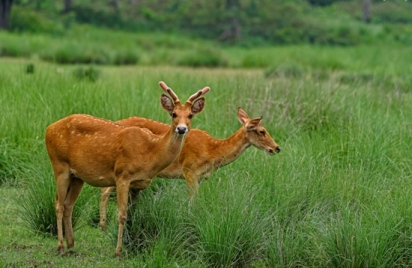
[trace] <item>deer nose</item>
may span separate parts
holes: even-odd
[[[176,133],[181,134],[181,135],[187,133],[187,127],[183,126],[178,126],[176,129]]]
[[[278,147],[274,150],[278,153],[281,151],[280,147]]]

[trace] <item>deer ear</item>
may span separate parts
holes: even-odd
[[[247,121],[246,128],[248,131],[255,130],[257,129],[262,119],[262,117],[257,118],[253,119],[248,122]]]
[[[171,98],[164,94],[162,94],[161,97],[161,104],[164,109],[170,114],[172,113],[174,108],[174,104]]]
[[[244,110],[239,107],[238,110],[238,119],[240,123],[244,125],[245,124],[251,119],[249,117]]]
[[[197,114],[201,112],[204,109],[205,105],[205,97],[204,99],[203,97],[198,99],[192,104],[191,109],[193,114]]]

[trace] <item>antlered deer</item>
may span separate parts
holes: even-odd
[[[155,176],[162,178],[185,178],[188,187],[189,195],[192,196],[197,192],[199,185],[200,179],[207,179],[215,170],[232,162],[238,158],[246,149],[252,145],[264,151],[273,156],[275,152],[280,152],[279,146],[261,124],[262,117],[252,119],[247,115],[245,111],[240,108],[238,110],[238,119],[243,126],[227,139],[217,139],[211,136],[207,132],[197,129],[192,129],[187,136],[182,150],[179,157],[174,160],[171,164]],[[136,117],[131,117],[123,120],[117,121],[117,123],[126,126],[137,126],[149,129],[154,134],[160,135],[166,132],[171,128],[168,125],[144,118]],[[99,225],[102,229],[106,229],[106,213],[108,198],[115,187],[101,188],[100,221]]]
[[[57,186],[56,211],[58,234],[58,252],[64,252],[63,235],[63,222],[68,249],[74,246],[74,241],[72,227],[72,212],[74,204],[81,191],[84,182],[96,187],[105,187],[116,186],[117,190],[118,214],[119,227],[117,244],[115,254],[120,256],[124,226],[127,216],[127,206],[129,189],[141,190],[146,188],[157,174],[171,163],[179,155],[187,133],[189,133],[190,126],[193,116],[203,110],[206,100],[201,96],[210,90],[206,87],[191,96],[184,105],[177,96],[163,81],[158,84],[171,96],[161,94],[161,106],[172,116],[172,121],[167,131],[160,136],[152,134],[149,130],[136,127],[125,127],[108,120],[97,118],[89,115],[75,114],[62,119],[52,124],[47,128],[45,140],[47,149],[53,169]]]

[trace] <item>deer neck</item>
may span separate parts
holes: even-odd
[[[179,135],[175,133],[174,128],[171,127],[168,132],[164,135],[159,137],[159,141],[157,147],[158,147],[158,151],[160,151],[163,158],[167,164],[166,166],[170,164],[180,153],[182,149],[186,136],[187,135]]]
[[[218,168],[229,164],[238,158],[251,144],[247,140],[245,136],[243,127],[237,131],[229,137],[225,139],[217,139],[215,142],[216,146],[213,153],[214,157],[214,164],[216,168]]]

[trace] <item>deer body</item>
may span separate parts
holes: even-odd
[[[171,164],[157,174],[156,176],[160,178],[185,178],[190,196],[195,195],[198,190],[200,180],[209,178],[211,174],[219,168],[229,164],[237,159],[246,149],[252,145],[272,155],[276,152],[280,151],[278,144],[274,141],[270,135],[260,123],[262,118],[250,119],[243,110],[238,108],[238,119],[242,123],[242,127],[229,137],[225,139],[216,139],[206,132],[198,129],[192,129],[188,134],[180,154]],[[148,129],[159,136],[169,130],[170,126],[151,120],[138,117],[131,117],[116,122],[121,125],[131,127],[138,126]],[[100,217],[100,227],[106,229],[106,208],[110,192],[114,190],[114,186],[109,188],[103,188],[101,192]]]
[[[164,109],[169,112],[173,119],[168,131],[159,136],[139,127],[127,127],[119,125],[113,122],[88,115],[75,114],[62,119],[50,125],[46,131],[46,145],[55,176],[57,189],[56,204],[56,211],[58,234],[58,252],[64,252],[63,235],[63,223],[68,248],[74,247],[74,242],[71,219],[74,203],[80,193],[84,182],[96,187],[105,187],[116,186],[117,192],[119,231],[115,255],[119,256],[121,248],[124,225],[127,217],[127,209],[129,189],[143,190],[150,184],[152,179],[160,171],[169,165],[180,153],[186,134],[189,130],[192,117],[204,109],[204,98],[198,98],[208,92],[210,88],[205,88],[192,95],[185,104],[181,104],[178,98],[171,89],[161,82],[161,87],[171,95],[173,100],[163,94],[161,98],[161,102]]]
[[[116,181],[129,174],[136,174],[128,180],[133,188],[144,189],[150,184],[152,178],[175,159],[184,142],[184,136],[173,133],[172,129],[161,136],[152,135],[148,132],[138,127],[124,127],[109,121],[81,114],[76,114],[67,117],[51,125],[48,129],[46,137],[52,136],[56,138],[48,138],[48,148],[55,148],[50,153],[50,158],[54,161],[59,158],[65,158],[70,160],[69,171],[72,175],[95,187],[101,187],[116,186]],[[156,162],[153,156],[161,156]],[[62,125],[67,127],[62,129]],[[98,157],[95,152],[99,152]],[[139,146],[143,144],[148,146]]]

